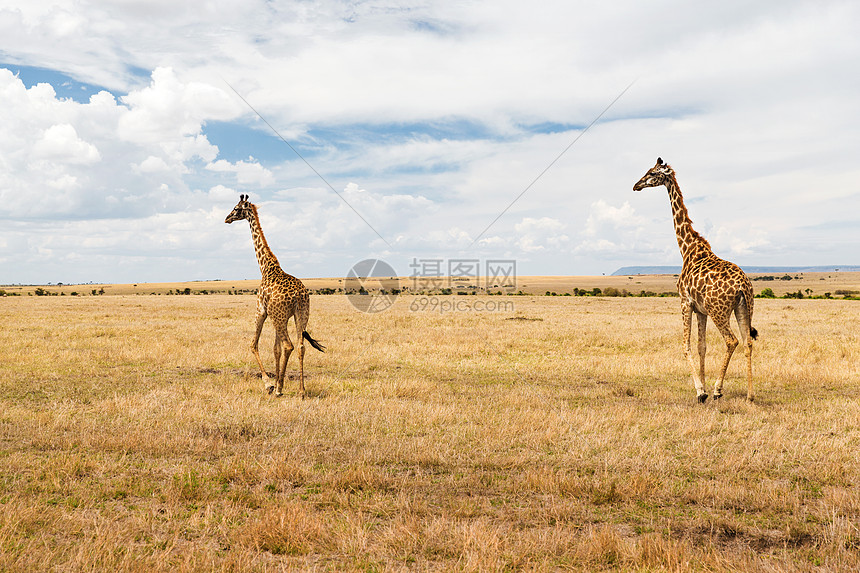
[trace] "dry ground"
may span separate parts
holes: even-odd
[[[313,296],[310,332],[329,347],[324,355],[307,349],[308,399],[299,400],[293,380],[280,400],[264,394],[248,348],[252,328],[253,296],[197,296],[11,297],[0,300],[0,571],[203,571],[444,569],[841,571],[860,569],[860,302],[832,300],[756,300],[754,324],[761,334],[754,353],[757,402],[746,402],[742,352],[732,361],[722,402],[698,405],[681,350],[677,298],[443,297],[468,304],[512,301],[514,308],[480,313],[461,305],[458,312],[409,311],[416,299],[402,296],[389,311],[371,315],[357,313],[343,296]],[[723,344],[710,328],[708,372],[714,374]],[[271,371],[271,330],[261,344]]]

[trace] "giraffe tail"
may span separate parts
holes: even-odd
[[[309,335],[307,331],[303,331],[302,337],[308,341],[312,347],[321,352],[325,352],[325,346],[318,341],[314,339]]]
[[[752,317],[752,302],[754,298],[751,283],[747,279],[747,286],[745,290],[742,294],[743,302],[747,307],[750,321],[749,328],[749,334],[752,340],[756,340],[758,335],[758,331],[753,327],[751,323]]]

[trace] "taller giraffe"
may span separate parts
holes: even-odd
[[[633,187],[634,192],[649,187],[665,186],[668,191],[672,209],[675,230],[683,261],[682,269],[677,285],[682,307],[684,351],[690,365],[699,403],[704,403],[708,396],[704,388],[707,320],[709,315],[726,341],[726,350],[719,377],[714,388],[714,400],[721,398],[724,378],[731,358],[739,342],[730,328],[731,313],[735,314],[744,344],[744,350],[747,361],[748,398],[751,402],[754,398],[752,378],[752,340],[757,337],[757,330],[751,326],[754,301],[752,285],[749,279],[737,265],[719,258],[712,251],[709,242],[693,229],[673,168],[658,158],[656,164]],[[698,372],[691,350],[691,337],[692,315],[695,311],[697,316],[699,365]]]
[[[289,336],[287,327],[290,317],[294,318],[299,343],[300,387],[303,400],[306,395],[303,370],[304,346],[305,338],[317,350],[324,351],[324,347],[305,331],[309,316],[309,293],[301,281],[282,270],[277,259],[269,247],[262,230],[256,206],[248,201],[248,195],[240,195],[240,201],[224,221],[229,224],[238,220],[244,219],[249,221],[255,249],[262,276],[257,300],[256,317],[256,331],[251,347],[261,370],[265,389],[270,394],[275,388],[275,383],[270,382],[258,351],[258,343],[266,317],[271,316],[275,331],[274,353],[276,368],[277,397],[282,395],[287,363],[294,348]]]

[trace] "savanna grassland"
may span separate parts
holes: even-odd
[[[634,296],[644,292],[650,295],[676,293],[677,275],[666,274],[662,275],[604,276],[517,276],[515,288],[507,289],[487,283],[486,277],[458,277],[452,281],[446,278],[437,282],[448,284],[455,291],[461,289],[479,294],[518,293],[534,295],[553,293],[558,295],[573,294],[578,290],[591,291],[596,288],[606,291],[614,290],[616,295],[622,294]],[[192,281],[177,283],[102,284],[62,284],[38,287],[33,285],[16,285],[0,286],[0,295],[33,295],[39,289],[43,294],[81,296],[95,295],[200,294],[250,294],[259,286],[259,279]],[[830,294],[834,298],[842,298],[845,294],[860,296],[860,272],[835,271],[831,272],[808,272],[769,274],[750,274],[756,296],[768,287],[777,298],[800,290],[806,297],[823,297]],[[305,285],[312,293],[327,290],[341,292],[348,287],[343,278],[330,277],[326,278],[302,278]],[[426,277],[403,276],[398,281],[406,292],[413,294],[429,290],[422,284],[434,282]],[[373,292],[382,286],[378,279],[372,279],[364,285]]]
[[[440,297],[461,302],[457,312],[414,311],[416,298],[402,295],[385,313],[361,314],[342,295],[312,296],[310,332],[329,347],[325,355],[308,348],[305,361],[309,399],[299,399],[296,380],[288,381],[283,399],[266,395],[249,349],[254,296],[11,296],[0,299],[0,562],[2,571],[258,571],[292,569],[349,570],[576,570],[771,571],[860,570],[860,302],[847,300],[756,300],[754,323],[760,334],[754,353],[757,402],[746,402],[743,352],[731,363],[722,401],[698,405],[680,345],[680,318],[677,298],[545,297]],[[707,367],[710,389],[724,345],[711,326]],[[260,348],[271,371],[272,333],[268,324]],[[512,303],[479,313],[476,303]]]

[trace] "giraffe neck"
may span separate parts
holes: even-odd
[[[252,210],[253,216],[249,221],[256,254],[260,268],[263,277],[266,277],[269,270],[274,267],[280,268],[279,262],[271,250],[263,233],[256,207],[252,205]]]
[[[683,261],[687,261],[703,254],[711,251],[708,241],[692,228],[692,224],[685,206],[680,188],[673,174],[670,181],[666,183],[669,195],[673,216],[674,226],[677,240]]]

